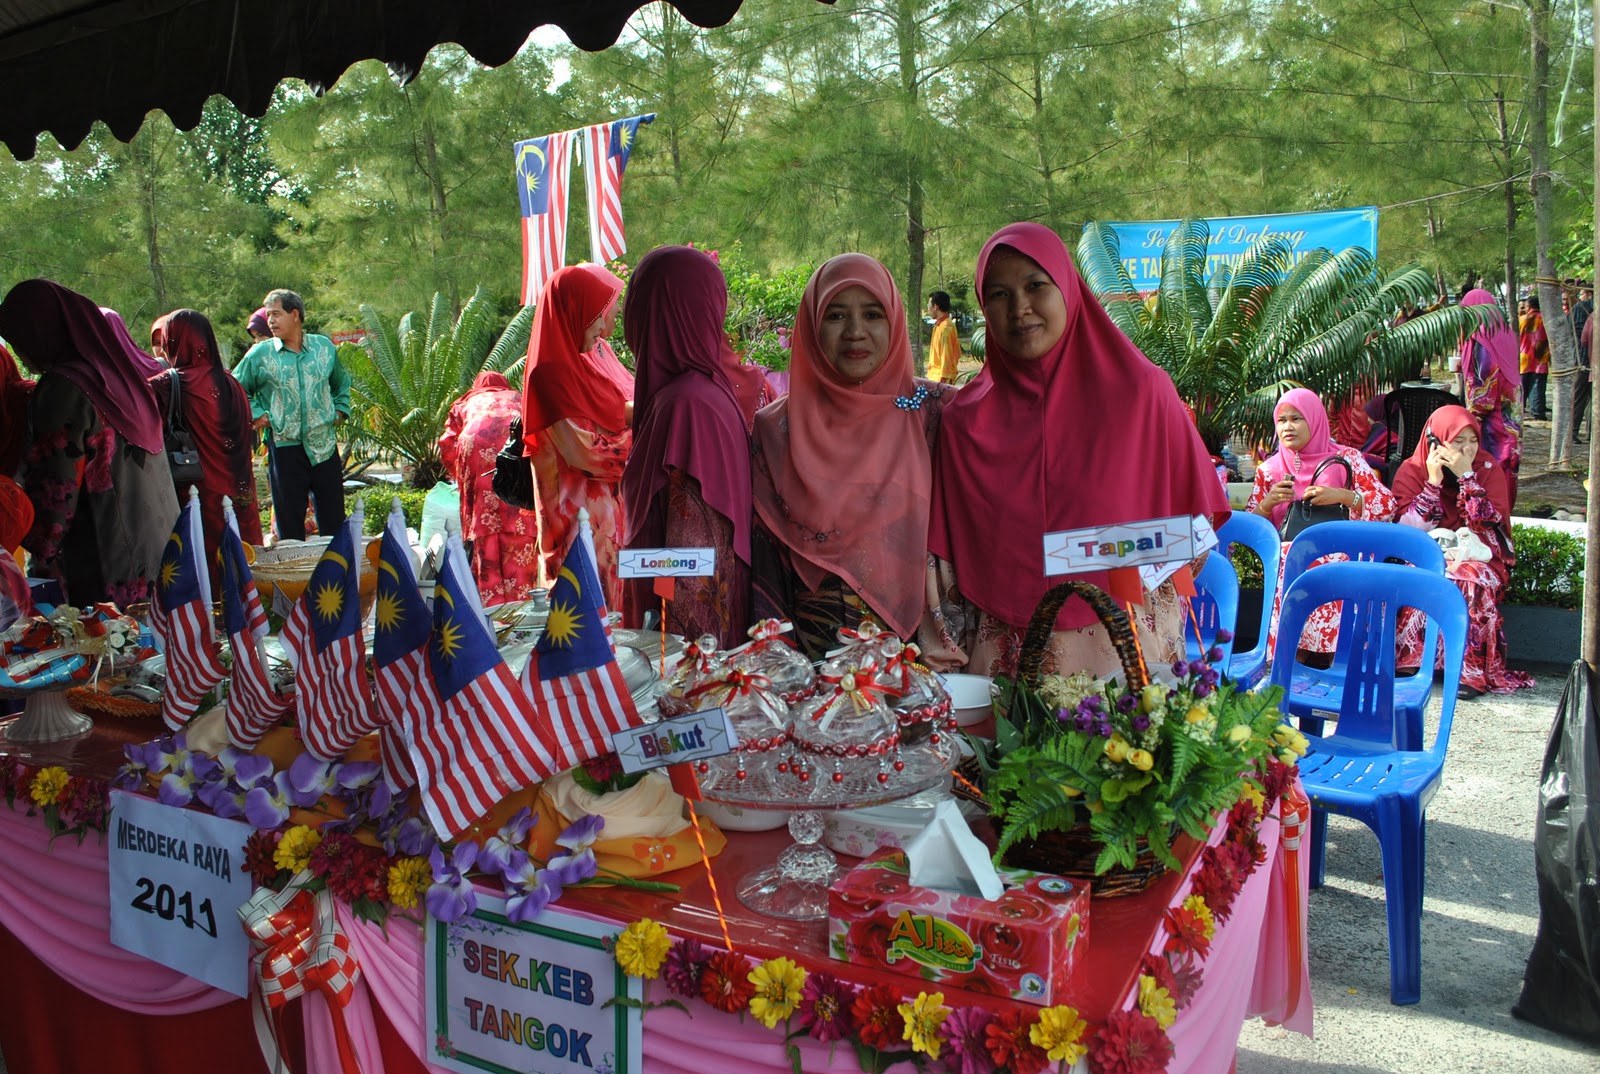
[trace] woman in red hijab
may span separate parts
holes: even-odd
[[[496,456],[508,440],[510,425],[522,415],[522,396],[501,372],[485,371],[476,376],[472,387],[452,405],[439,446],[442,463],[459,488],[461,535],[469,553],[472,570],[485,606],[526,598],[530,589],[539,585],[539,551],[538,514],[506,504],[492,490]]]
[[[927,601],[926,540],[932,477],[931,456],[945,402],[956,394],[952,388],[915,378],[903,302],[889,271],[871,257],[853,252],[833,258],[816,271],[806,287],[795,322],[789,394],[757,412],[754,427],[753,485],[757,526],[752,542],[754,616],[786,618],[794,623],[797,645],[815,660],[838,645],[837,630],[856,626],[866,614],[907,640],[918,632]]]
[[[183,424],[192,434],[204,471],[199,485],[203,534],[214,577],[219,571],[215,555],[224,523],[222,498],[232,498],[242,541],[260,546],[262,537],[252,457],[251,407],[243,389],[222,365],[212,325],[204,315],[192,309],[179,309],[157,320],[152,328],[152,343],[173,367],[153,377],[150,383],[164,418],[168,413],[174,396],[172,377],[177,377],[176,392]],[[187,498],[187,489],[178,489],[180,502]]]
[[[561,268],[547,280],[540,295],[528,349],[523,391],[523,431],[525,452],[532,461],[539,507],[542,581],[548,587],[557,574],[575,536],[578,511],[587,507],[593,531],[596,560],[608,610],[622,608],[617,553],[623,542],[624,523],[617,492],[631,446],[633,379],[606,340],[615,326],[615,310],[623,288],[622,281],[600,265],[586,264]]]
[[[984,367],[946,410],[939,447],[929,546],[941,562],[938,604],[944,636],[930,659],[963,664],[982,674],[1014,674],[1025,628],[1052,580],[1044,575],[1043,536],[1059,530],[1201,514],[1220,526],[1230,512],[1208,452],[1169,379],[1118,330],[1075,268],[1060,237],[1042,225],[1019,222],[994,234],[978,256],[976,290],[984,309],[988,355]],[[1073,599],[1063,607],[1043,666],[1046,672],[1121,674],[1114,648],[1089,607]],[[1145,655],[1152,668],[1183,658],[1185,651],[1180,602],[1170,580],[1145,597],[1136,612]],[[1109,578],[1099,573],[1078,576],[1107,589]]]
[[[1460,349],[1465,404],[1482,428],[1481,448],[1497,461],[1507,483],[1509,504],[1514,507],[1516,501],[1522,431],[1519,339],[1514,328],[1502,318],[1497,325],[1481,329],[1465,340]],[[1494,297],[1484,289],[1473,289],[1461,299],[1462,306],[1495,305]]]
[[[727,284],[718,265],[701,251],[680,245],[655,249],[638,262],[629,282],[624,321],[625,338],[637,364],[633,449],[621,484],[629,547],[710,547],[716,550],[716,577],[678,579],[664,628],[692,639],[710,633],[724,649],[743,643],[749,623],[752,507],[748,426],[732,371],[737,365],[726,339]],[[624,583],[624,623],[637,627],[645,612],[660,605],[649,580]]]
[[[23,545],[34,556],[34,574],[60,580],[69,602],[80,607],[108,600],[123,606],[144,600],[179,509],[164,449],[161,418],[147,379],[161,367],[114,327],[91,300],[52,281],[37,279],[17,283],[0,303],[0,332],[39,376],[29,407],[30,439],[20,479],[37,515]]]
[[[1464,407],[1448,406],[1434,410],[1412,457],[1402,463],[1393,482],[1401,521],[1454,532],[1454,540],[1446,543],[1447,574],[1462,591],[1467,601],[1469,626],[1459,696],[1467,700],[1487,692],[1504,693],[1535,685],[1532,677],[1505,667],[1506,639],[1498,603],[1516,559],[1511,539],[1509,490],[1505,472],[1497,460],[1483,448],[1481,425]],[[1417,667],[1422,644],[1422,617],[1416,615],[1403,624],[1396,660],[1400,667]]]

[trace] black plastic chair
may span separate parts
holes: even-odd
[[[1429,416],[1440,407],[1448,405],[1461,405],[1461,400],[1453,394],[1442,389],[1422,387],[1404,387],[1388,393],[1385,403],[1385,422],[1395,437],[1397,446],[1390,454],[1388,467],[1384,476],[1386,484],[1392,484],[1394,474],[1401,462],[1410,457],[1421,440]]]

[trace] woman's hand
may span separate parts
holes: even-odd
[[[1458,477],[1464,476],[1472,470],[1473,456],[1452,444],[1446,444],[1441,446],[1443,464]]]
[[[1307,491],[1307,499],[1314,505],[1328,505],[1343,504],[1354,509],[1357,503],[1356,493],[1352,490],[1339,487],[1321,486],[1310,486]]]
[[[1429,484],[1438,485],[1442,483],[1448,459],[1452,459],[1455,451],[1447,445],[1440,443],[1432,446],[1429,451],[1426,464]]]
[[[1264,516],[1270,515],[1277,506],[1291,502],[1294,498],[1294,481],[1292,477],[1286,476],[1271,486],[1259,502],[1257,511]]]

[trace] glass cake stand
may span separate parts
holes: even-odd
[[[770,916],[798,920],[826,919],[828,890],[839,869],[834,853],[821,843],[825,823],[821,812],[877,806],[930,789],[948,779],[958,757],[959,736],[948,730],[889,756],[893,762],[881,767],[875,758],[848,759],[831,768],[819,759],[813,761],[804,780],[791,768],[779,772],[777,764],[791,755],[786,749],[756,756],[732,754],[710,760],[699,778],[704,798],[740,808],[791,812],[788,828],[795,842],[780,853],[775,865],[753,870],[740,879],[736,892],[741,902],[751,910]]]

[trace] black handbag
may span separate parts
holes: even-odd
[[[200,483],[204,473],[202,463],[192,435],[184,423],[181,414],[181,392],[178,372],[173,368],[169,373],[169,405],[164,428],[164,440],[171,476],[180,494],[180,503],[186,499],[189,487]]]
[[[1283,541],[1291,541],[1304,529],[1321,522],[1350,519],[1350,508],[1344,504],[1314,504],[1303,498],[1289,503],[1281,529]],[[1331,464],[1337,463],[1346,469],[1348,488],[1354,490],[1354,477],[1353,470],[1348,461],[1335,454],[1317,466],[1311,478],[1310,485],[1316,485],[1323,470]]]
[[[494,494],[506,504],[523,510],[536,510],[537,504],[530,459],[523,455],[522,419],[516,417],[511,424],[507,441],[496,457],[494,474],[491,484]]]

